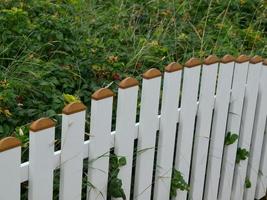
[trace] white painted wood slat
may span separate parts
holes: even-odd
[[[228,88],[223,86],[217,88],[214,116],[211,135],[210,144],[208,163],[204,199],[211,200],[216,199],[218,194],[221,165],[223,153],[224,144],[224,140],[226,135],[226,128],[228,112],[229,104],[229,99],[231,103],[233,102],[240,106],[231,106],[229,112],[237,114],[232,114],[238,117],[238,113],[242,111],[243,94],[247,75],[248,63],[238,65],[240,64],[235,64],[234,78],[233,83],[231,101],[229,94],[229,81],[228,84]],[[235,94],[235,96],[232,95]]]
[[[156,134],[158,127],[158,115],[159,101],[161,81],[161,73],[156,69],[151,69],[143,74],[143,78],[141,99],[140,118],[139,125],[138,140],[136,160],[135,184],[134,187],[134,199],[141,200],[145,200],[150,199],[151,193],[154,158]]]
[[[179,103],[180,91],[181,86],[182,68],[183,67],[176,63],[172,63],[166,67],[164,75],[162,102],[161,114],[160,123],[159,138],[157,152],[157,165],[155,178],[154,191],[154,200],[169,199],[170,195],[171,178],[172,174],[174,153],[175,141],[176,135],[177,119],[178,115],[177,111]]]
[[[81,199],[82,182],[83,160],[83,149],[85,126],[85,109],[86,109],[84,105],[80,103],[73,103],[68,105],[63,109],[62,122],[61,148],[60,165],[60,193],[59,200],[72,200]]]
[[[0,141],[0,199],[3,200],[20,200],[20,171],[21,155],[21,151],[20,142],[13,138],[9,137],[1,140]],[[14,146],[15,145],[10,146],[10,144],[17,144]],[[3,147],[9,147],[4,149]]]
[[[126,165],[121,167],[118,176],[122,181],[122,185],[126,198],[126,199],[130,199],[131,189],[132,168],[133,154],[135,134],[136,112],[137,105],[138,87],[138,81],[130,77],[125,79],[119,84],[118,99],[116,121],[115,147],[114,149],[115,153],[118,157],[126,157]]]
[[[240,132],[238,143],[238,147],[243,149],[250,150],[250,145],[252,134],[254,119],[257,100],[259,84],[260,77],[261,65],[259,64],[250,64],[248,73],[247,82],[244,99],[244,103],[242,117]],[[248,159],[244,160],[241,160],[240,163],[236,164],[234,174],[234,178],[231,199],[234,200],[239,200],[243,199],[243,195],[245,187],[246,172],[247,170]]]
[[[193,58],[186,63],[187,67],[184,69],[183,86],[182,91],[181,108],[179,125],[177,142],[176,147],[176,151],[175,166],[176,170],[180,171],[183,176],[185,181],[188,182],[189,180],[189,173],[190,169],[192,148],[194,131],[195,124],[195,120],[197,109],[197,103],[198,93],[200,74],[201,65],[199,61]],[[178,190],[177,193],[176,200],[185,200],[187,197],[187,191],[182,191]],[[189,66],[187,63],[198,63],[197,65]]]
[[[247,200],[254,199],[256,190],[258,176],[259,172],[259,168],[262,148],[264,136],[266,122],[267,110],[267,92],[266,88],[267,82],[267,67],[262,65],[258,97],[257,105],[254,124],[253,131],[251,146],[250,151],[248,168],[246,177],[251,181],[251,187],[246,189],[244,199]],[[261,63],[258,64],[261,65]]]
[[[108,174],[109,170],[110,138],[111,127],[112,113],[113,93],[109,89],[103,88],[94,93],[92,96],[91,107],[90,135],[89,155],[88,178],[88,189],[87,200],[102,200],[107,198]]]
[[[264,135],[263,142],[263,146],[262,148],[261,159],[258,174],[255,199],[259,199],[263,198],[266,194],[267,182],[267,162],[266,164],[267,160],[266,158],[267,152],[267,122],[266,122]]]
[[[226,131],[226,134],[230,133],[239,135],[241,119],[243,107],[243,103],[248,66],[247,62],[243,63],[236,63],[235,66],[234,76],[233,80],[231,97],[230,102],[230,107],[228,115],[228,119]],[[238,140],[236,142],[230,145],[224,146],[224,152],[222,164],[220,184],[219,190],[218,199],[223,200],[230,200],[232,189],[232,184],[234,172],[234,169],[236,161],[236,155]]]
[[[214,104],[214,100],[216,81],[217,77],[218,63],[214,63],[209,65],[205,64],[204,63],[201,78],[201,82],[199,102],[197,117],[196,131],[194,136],[195,138],[193,153],[193,158],[191,175],[190,184],[190,190],[189,199],[201,200],[203,195],[205,175],[206,169],[206,163],[207,159],[209,142],[211,126]]]
[[[51,120],[46,118],[42,118],[34,122],[33,122],[30,128],[31,129],[30,134],[29,162],[30,163],[29,168],[29,188],[28,199],[31,200],[53,200],[53,174],[54,166],[53,168],[54,154],[55,131],[54,122]]]

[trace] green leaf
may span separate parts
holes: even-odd
[[[68,94],[63,94],[64,100],[66,103],[79,102],[80,101],[76,96]]]
[[[241,149],[243,148],[238,148],[237,151],[236,159],[236,163],[240,163],[241,160],[246,160],[248,158],[249,154],[249,153],[245,148]]]
[[[119,164],[120,168],[121,166],[125,166],[127,164],[126,157],[121,157],[119,160]]]
[[[234,143],[236,143],[234,142],[238,139],[238,135],[234,133],[228,132],[226,137],[225,140],[225,145],[230,145]]]
[[[251,188],[251,182],[247,177],[245,180],[245,187],[247,188]]]
[[[182,191],[189,191],[190,187],[189,186],[185,181],[180,171],[179,171],[175,169],[173,169],[173,172],[171,182],[170,196],[172,197],[176,197],[177,193],[177,191],[178,189]]]
[[[119,170],[120,172],[120,167],[126,165],[126,157],[121,157],[119,158],[116,154],[112,153],[110,155],[110,159],[109,177],[108,194],[110,197],[117,198],[121,198],[124,200],[126,200],[126,197],[124,191],[122,187],[122,180],[118,178]]]
[[[0,133],[4,133],[4,129],[2,125],[0,125]]]

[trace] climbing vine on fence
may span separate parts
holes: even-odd
[[[176,197],[177,193],[177,191],[178,189],[184,191],[189,191],[190,187],[189,186],[184,179],[180,171],[179,171],[174,168],[173,170],[171,182],[171,187],[170,196],[172,197]]]
[[[238,138],[238,135],[234,133],[230,132],[228,132],[226,137],[225,140],[225,145],[230,145],[236,142]]]
[[[108,192],[108,196],[116,198],[121,198],[124,200],[126,200],[126,197],[124,191],[122,187],[122,180],[118,178],[118,175],[121,167],[126,165],[127,161],[126,162],[126,157],[120,157],[113,153],[110,154],[109,174],[109,179]]]
[[[246,178],[245,181],[245,187],[247,188],[251,188],[251,182],[249,178]]]
[[[236,159],[236,163],[240,163],[241,160],[246,160],[248,158],[249,154],[249,152],[244,148],[238,148],[237,151]]]

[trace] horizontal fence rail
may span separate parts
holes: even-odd
[[[212,54],[203,61],[192,57],[184,66],[174,62],[166,66],[163,75],[159,70],[154,68],[147,71],[143,74],[141,87],[136,79],[129,77],[120,82],[115,104],[114,99],[115,94],[108,88],[99,89],[91,97],[90,116],[86,117],[87,106],[80,102],[74,102],[65,106],[62,112],[60,150],[55,151],[56,122],[46,117],[39,119],[30,125],[29,142],[29,160],[21,164],[22,144],[16,137],[7,137],[0,140],[0,200],[21,200],[21,184],[28,184],[26,194],[28,200],[48,200],[52,199],[69,200],[85,199],[90,200],[129,199],[144,200],[246,200],[261,199],[266,195],[267,183],[267,61],[258,56],[250,57],[243,55],[235,58],[229,54],[220,59]],[[90,131],[86,134],[85,127],[87,119],[90,119]],[[113,116],[114,104],[116,111],[116,117]],[[111,120],[115,119],[114,127]],[[139,86],[141,91],[139,100]]]

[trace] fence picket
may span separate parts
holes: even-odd
[[[20,200],[20,174],[21,152],[21,145],[20,141],[15,138],[11,137],[8,137],[1,140],[0,141],[0,174],[0,188],[1,190],[0,195],[0,199],[3,200]]]
[[[113,93],[111,90],[104,88],[98,90],[92,95],[91,110],[90,135],[89,155],[88,178],[88,185],[87,200],[102,200],[107,198],[108,174],[109,170],[110,138],[111,127],[112,113]]]
[[[192,150],[193,138],[195,124],[195,120],[197,109],[197,103],[199,83],[201,66],[201,62],[196,58],[192,58],[186,62],[184,70],[183,84],[181,104],[180,118],[179,125],[177,142],[176,147],[176,151],[175,166],[176,170],[180,171],[183,176],[185,181],[188,182],[189,180],[189,175],[191,160],[191,154]],[[187,191],[181,191],[179,190],[175,199],[178,200],[183,200],[187,198]]]
[[[224,82],[225,85],[223,85],[223,79],[221,83],[222,84],[218,83],[218,89],[217,87],[214,115],[210,140],[210,145],[209,150],[207,171],[205,189],[204,195],[204,199],[211,200],[217,199],[219,181],[220,177],[220,173],[223,151],[224,143],[228,112],[229,106],[229,102],[234,101],[239,106],[243,102],[237,97],[242,96],[242,86],[245,87],[245,84],[247,72],[247,62],[246,65],[236,65],[235,67],[233,85],[234,85],[233,90],[233,94],[235,89],[241,92],[236,94],[236,98],[232,96],[230,101],[230,96],[229,92],[231,85],[230,86],[231,80],[229,76],[228,83]],[[236,110],[231,110],[231,112],[236,112]],[[236,107],[232,107],[232,109],[236,109]],[[224,81],[228,78],[225,77]],[[240,99],[243,100],[243,97]]]
[[[160,123],[159,138],[157,152],[157,165],[155,178],[154,193],[154,200],[169,199],[170,195],[171,178],[172,174],[173,162],[175,142],[177,121],[177,111],[179,103],[180,90],[182,73],[182,66],[177,63],[171,63],[165,68],[163,88],[162,103]]]
[[[195,138],[193,153],[193,158],[191,175],[190,182],[190,190],[189,199],[201,200],[203,195],[204,183],[206,167],[206,163],[208,151],[209,141],[211,126],[214,103],[215,88],[216,84],[218,65],[218,58],[215,56],[210,56],[204,61],[203,68],[201,78],[201,82],[200,91],[198,111],[197,118],[196,131],[194,136]]]
[[[222,59],[221,61],[219,73],[217,90],[216,99],[216,103],[215,101],[216,108],[220,108],[223,107],[226,109],[223,111],[224,117],[225,119],[227,118],[227,114],[228,106],[230,98],[230,93],[232,82],[233,72],[234,66],[234,62],[235,58],[233,56],[229,55],[225,55]],[[223,123],[222,127],[225,127],[226,125],[226,121],[227,120],[223,120],[221,123]],[[220,178],[224,178],[223,174]],[[220,198],[219,195],[218,198]],[[221,99],[222,101],[219,100]]]
[[[229,131],[230,133],[239,135],[239,130],[241,121],[241,117],[243,105],[243,100],[245,88],[246,77],[247,71],[245,70],[247,63],[235,63],[235,70],[232,87],[232,91],[230,101],[230,106],[228,115],[228,119],[226,131],[226,135]],[[221,176],[220,180],[219,187],[218,199],[223,200],[230,200],[234,168],[235,164],[236,151],[237,147],[237,140],[233,144],[225,146],[224,147],[223,159],[222,163]],[[229,79],[226,84],[231,82]],[[233,66],[234,63],[228,63]],[[242,66],[245,64],[246,66]]]
[[[260,163],[257,183],[255,199],[260,199],[265,196],[267,185],[267,133],[266,135],[267,129],[267,121],[266,121],[264,133],[263,144],[262,148],[261,153]],[[262,75],[262,81],[267,81],[267,60],[266,58],[263,62]],[[261,89],[263,90],[262,93],[266,93],[266,84],[262,84],[261,88],[260,86],[260,91]],[[263,101],[265,103],[264,106],[265,108],[266,100],[265,102]],[[263,96],[262,97],[263,99]]]
[[[122,156],[126,158],[126,165],[121,167],[118,176],[122,181],[122,185],[126,198],[126,199],[130,199],[131,188],[132,164],[133,158],[134,140],[136,117],[137,100],[138,90],[138,80],[129,77],[121,81],[119,85],[118,98],[117,109],[116,124],[115,145],[114,149],[116,155],[120,157]]]
[[[260,63],[256,64],[250,63],[249,68],[247,79],[247,83],[245,93],[244,102],[240,132],[238,143],[238,147],[243,149],[250,150],[250,143],[252,135],[253,126],[256,106],[257,101],[259,84],[261,65]],[[243,199],[243,195],[245,187],[246,172],[247,170],[248,159],[239,161],[241,162],[235,165],[234,178],[232,192],[232,199],[235,200]]]
[[[261,199],[266,195],[267,181],[267,166],[266,168],[267,162],[266,164],[267,160],[266,158],[267,152],[267,146],[266,148],[267,142],[267,123],[266,121],[264,137],[263,142],[263,146],[261,156],[260,164],[258,174],[258,178],[257,182],[256,191],[255,199]]]
[[[158,115],[159,101],[161,81],[161,72],[156,69],[151,69],[143,74],[143,78],[141,99],[140,118],[139,125],[138,140],[136,160],[135,184],[134,187],[134,199],[141,200],[145,200],[150,199],[151,193],[152,180],[153,172],[154,156],[155,148],[156,134],[158,127]]]
[[[54,122],[50,119],[46,118],[41,118],[31,124],[30,129],[30,137],[29,160],[29,187],[28,200],[53,200],[53,174],[54,166],[53,168],[54,160],[54,154],[55,130],[55,126]]]
[[[261,75],[259,89],[257,105],[256,109],[255,120],[253,128],[253,132],[252,136],[248,167],[247,172],[247,177],[250,181],[251,183],[251,187],[246,189],[245,192],[244,196],[244,200],[247,200],[254,199],[255,195],[259,167],[262,147],[265,128],[267,112],[267,90],[265,90],[265,88],[267,84],[267,74],[265,69],[266,67],[263,68],[262,63],[261,64],[262,58],[258,57],[257,62],[254,62],[255,64],[257,63],[257,65],[261,65]]]
[[[71,103],[63,108],[62,123],[61,150],[60,180],[60,193],[59,200],[72,200],[81,199],[82,180],[83,160],[83,149],[85,125],[85,111],[86,107],[81,103]]]
[[[230,133],[239,135],[240,129],[241,118],[243,106],[246,79],[247,75],[248,66],[247,62],[239,63],[237,62],[235,65],[234,76],[232,86],[232,91],[230,101],[230,107],[228,115],[228,119],[226,131],[226,134]],[[220,184],[218,199],[223,200],[230,200],[232,189],[232,184],[236,159],[236,155],[238,140],[236,140],[233,144],[225,146],[223,156],[221,173]],[[245,57],[241,55],[238,59]]]

